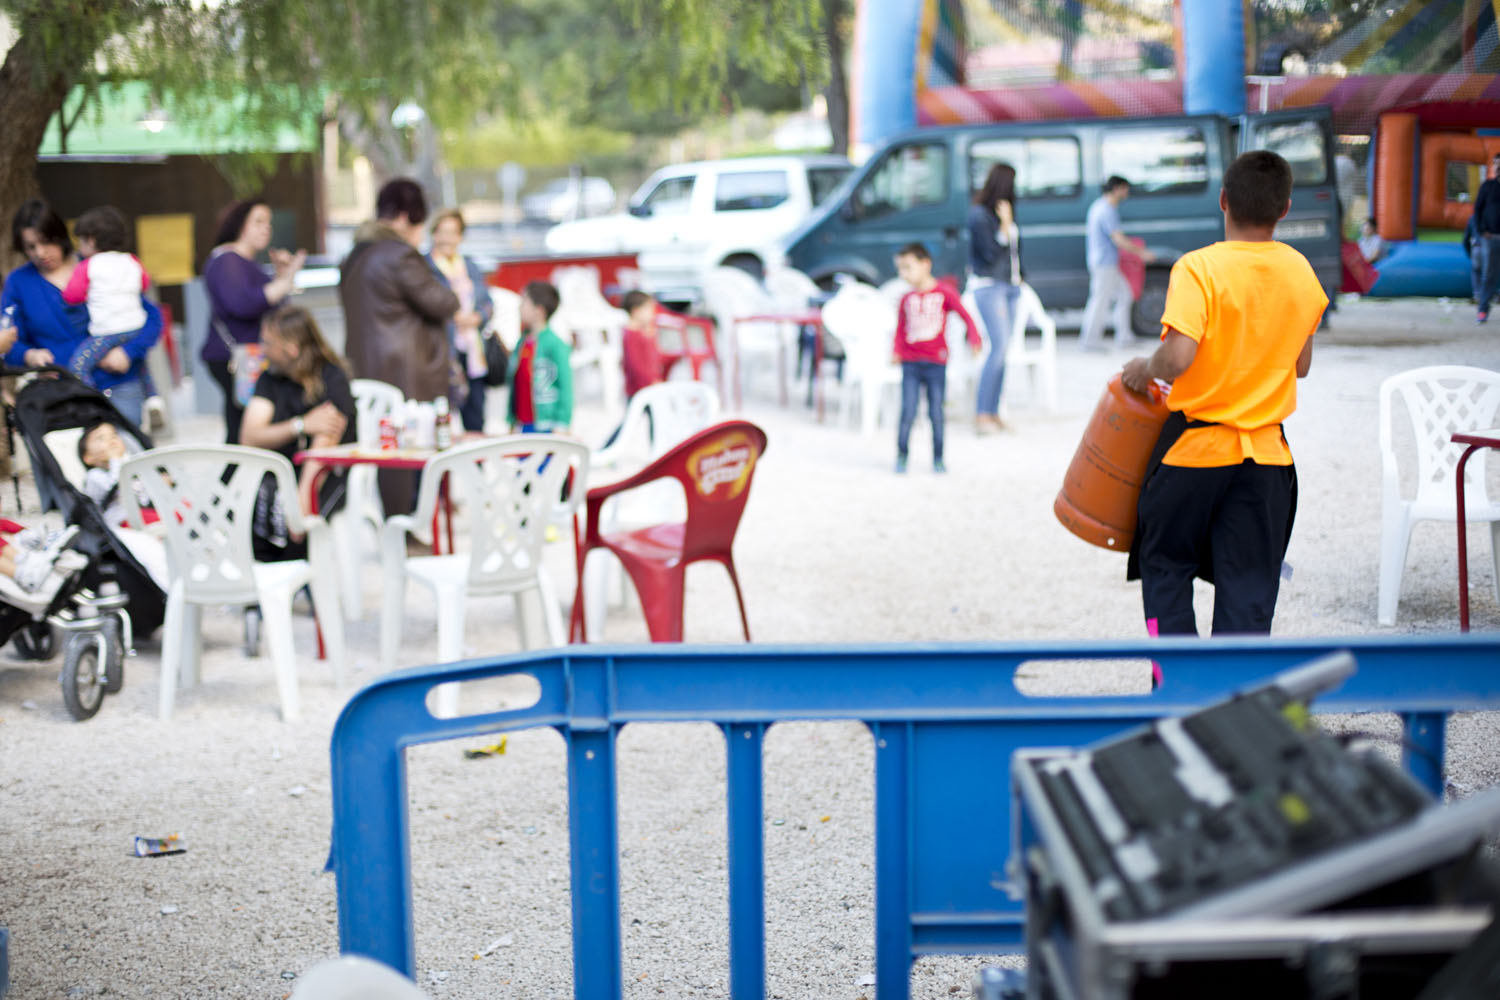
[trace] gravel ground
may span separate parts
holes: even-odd
[[[56,685],[56,665],[0,660],[0,923],[11,931],[12,996],[286,997],[300,972],[337,950],[333,877],[322,872],[329,831],[328,737],[347,690],[335,690],[326,666],[302,660],[303,718],[283,724],[269,664],[241,656],[237,613],[206,614],[204,685],[181,693],[170,724],[155,720],[159,640],[141,641],[124,689],[86,724],[68,719]],[[771,435],[737,545],[738,564],[757,641],[810,642],[1132,637],[1142,634],[1138,588],[1123,581],[1123,558],[1079,543],[1055,523],[1051,501],[1104,381],[1125,355],[1081,355],[1071,333],[1060,340],[1061,412],[1043,415],[1015,385],[1011,433],[980,439],[956,413],[950,420],[947,477],[930,474],[925,424],[915,430],[911,474],[895,478],[890,433],[870,439],[759,400],[746,409]],[[420,984],[435,998],[569,996],[571,984],[563,743],[554,731],[513,734],[504,756],[465,761],[454,744],[420,747],[409,753]],[[1432,301],[1346,303],[1323,336],[1288,434],[1299,460],[1301,502],[1275,627],[1279,635],[1380,634],[1375,622],[1379,511],[1376,390],[1383,376],[1420,365],[1459,362],[1500,370],[1500,340],[1458,308]],[[860,726],[806,723],[776,727],[766,748],[768,966],[773,997],[872,996],[872,743]],[[710,726],[631,726],[619,739],[626,993],[633,998],[726,995],[727,955],[722,741]],[[1426,523],[1415,530],[1395,632],[1451,632],[1456,626],[1453,527]],[[1450,780],[1459,793],[1500,781],[1495,713],[1460,716],[1451,727]],[[739,642],[731,590],[721,569],[707,564],[688,573],[688,640]],[[976,958],[919,961],[911,978],[915,998],[966,995]],[[471,610],[467,642],[476,654],[517,648],[513,609],[500,601]],[[1471,532],[1473,625],[1500,629],[1486,533]],[[420,663],[436,651],[433,610],[411,589],[402,661]],[[378,628],[374,613],[348,631],[354,683],[376,676]],[[1064,671],[1028,682],[1075,689],[1139,690],[1145,678]],[[159,860],[129,857],[132,836],[180,832],[189,851]],[[610,609],[608,640],[644,641],[638,609]],[[612,420],[586,399],[577,426],[586,440],[601,441]],[[180,427],[181,440],[213,440],[215,425],[204,419]],[[567,587],[571,547],[558,543],[548,551]],[[311,620],[296,620],[298,650],[310,649]],[[365,606],[375,609],[379,583],[372,564]],[[1202,587],[1198,615],[1209,621],[1212,591]],[[953,822],[964,823],[964,802],[953,802]]]

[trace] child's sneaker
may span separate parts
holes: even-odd
[[[906,455],[899,455],[896,461],[895,470],[896,474],[905,474],[907,471],[908,460]]]
[[[943,460],[939,458],[934,460],[933,467],[934,474],[945,474],[947,470]]]
[[[49,563],[54,562],[81,529],[76,525],[69,525],[60,530],[49,532],[44,543],[38,551],[45,556]]]

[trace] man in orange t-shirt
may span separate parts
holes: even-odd
[[[1213,633],[1269,633],[1296,504],[1296,469],[1281,424],[1296,408],[1296,382],[1310,370],[1313,334],[1329,301],[1308,261],[1298,251],[1273,239],[1274,226],[1290,210],[1291,170],[1283,158],[1266,150],[1240,155],[1225,173],[1219,204],[1225,215],[1226,240],[1184,255],[1173,267],[1163,318],[1162,344],[1150,358],[1132,359],[1121,373],[1125,386],[1143,393],[1153,378],[1173,383],[1167,406],[1173,411],[1159,439],[1138,505],[1138,523],[1127,578],[1140,577],[1148,629],[1159,634],[1196,634],[1192,581],[1199,576],[1215,585]]]

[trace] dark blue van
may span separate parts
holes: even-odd
[[[1307,256],[1331,298],[1340,280],[1340,213],[1336,195],[1330,111],[1325,108],[1308,108],[1230,119],[1215,115],[1006,123],[923,128],[895,137],[875,153],[786,240],[787,263],[823,283],[842,273],[877,284],[894,275],[893,254],[904,244],[920,241],[933,253],[935,274],[962,276],[968,259],[966,212],[992,164],[1004,160],[1016,169],[1016,213],[1022,236],[1022,263],[1028,280],[1049,310],[1080,309],[1086,302],[1089,283],[1084,246],[1086,213],[1107,177],[1117,174],[1132,182],[1131,195],[1120,208],[1126,234],[1144,239],[1157,258],[1131,318],[1137,335],[1157,337],[1171,263],[1183,253],[1222,239],[1223,221],[1218,201],[1222,172],[1240,150],[1273,149],[1290,162],[1295,180],[1291,208],[1276,234]]]

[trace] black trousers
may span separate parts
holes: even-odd
[[[1275,607],[1293,502],[1294,469],[1290,466],[1261,466],[1247,460],[1240,465],[1215,468],[1189,468],[1161,465],[1148,480],[1138,505],[1142,591],[1145,618],[1156,619],[1159,634],[1198,634],[1193,607],[1193,580],[1201,574],[1215,585],[1213,634],[1269,634]]]
[[[244,410],[237,402],[234,387],[234,377],[229,370],[229,361],[209,361],[204,363],[214,381],[220,388],[224,397],[224,416],[226,431],[226,444],[240,444],[240,428]]]

